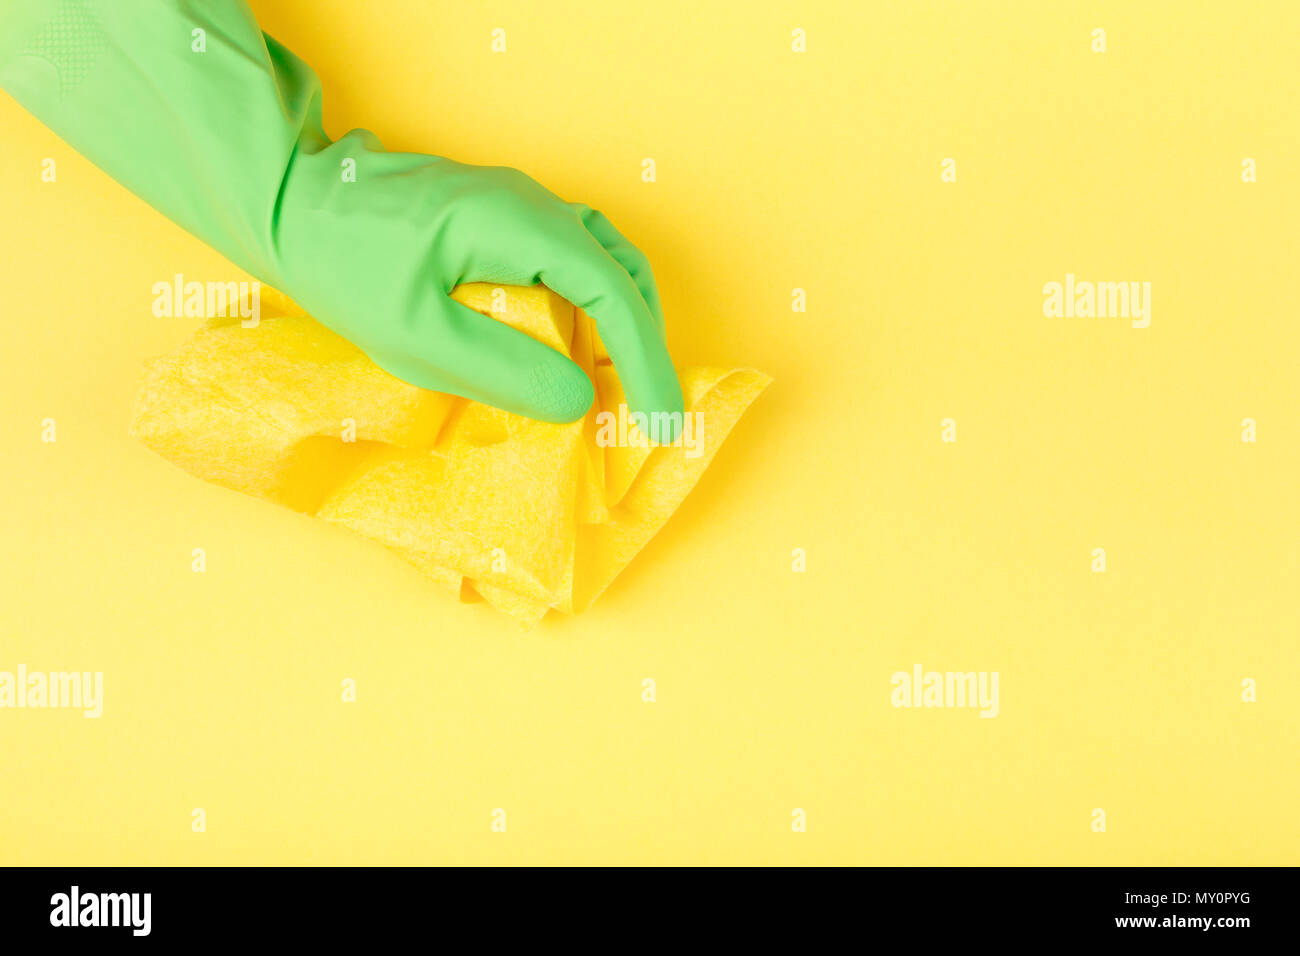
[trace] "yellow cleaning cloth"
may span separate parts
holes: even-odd
[[[551,608],[574,614],[590,605],[681,504],[745,409],[771,380],[753,369],[689,368],[679,370],[687,412],[684,434],[675,445],[650,446],[629,419],[620,383],[590,318],[548,289],[467,284],[455,290],[454,299],[518,329],[570,356],[591,375],[598,396],[586,418],[567,425],[540,423],[481,404],[411,386],[379,369],[359,349],[311,319],[285,297],[264,288],[259,323],[243,328],[239,319],[215,320],[177,350],[148,364],[131,432],[148,447],[200,478],[299,510],[373,538],[467,601],[479,598],[525,623],[535,623]]]

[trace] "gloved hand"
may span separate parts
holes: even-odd
[[[682,393],[667,351],[658,295],[648,262],[602,215],[583,205],[566,203],[518,171],[500,167],[473,167],[435,156],[385,152],[373,133],[356,129],[333,143],[322,130],[320,82],[309,67],[259,28],[245,0],[6,0],[0,13],[0,82],[24,107],[116,180],[254,276],[286,293],[327,326],[361,347],[380,367],[417,386],[463,396],[544,421],[563,422],[579,418],[593,401],[593,385],[578,366],[546,345],[447,298],[457,283],[544,284],[593,316],[635,412],[682,413]]]

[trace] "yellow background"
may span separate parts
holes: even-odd
[[[131,196],[0,95],[0,285],[3,289],[0,669],[103,670],[106,712],[97,722],[70,711],[0,711],[0,863],[928,863],[1239,864],[1300,862],[1297,561],[1300,152],[1295,92],[1300,13],[1292,2],[725,2],[266,0],[253,3],[263,26],[320,72],[330,133],[366,125],[389,146],[521,168],[563,196],[602,208],[653,259],[679,364],[751,365],[775,376],[679,513],[589,613],[524,632],[483,605],[461,606],[384,550],[313,520],[194,480],[126,436],[143,360],[181,343],[198,323],[150,315],[154,281],[240,279],[221,258]],[[919,663],[927,669],[999,671],[1001,714],[892,708],[890,675]],[[1065,277],[1152,282],[1153,323],[1043,317],[1041,286]],[[358,680],[358,703],[340,703],[340,681]],[[57,159],[58,183],[40,182],[42,158]],[[1259,183],[1241,182],[1242,158],[1257,159]],[[492,28],[506,28],[508,53],[490,52]],[[940,182],[942,158],[957,159],[958,182]],[[808,313],[791,312],[792,288],[807,289]],[[207,549],[207,574],[191,572],[192,548]],[[40,442],[42,419],[57,419],[57,443]],[[807,549],[807,573],[791,572],[791,549]],[[1240,441],[1244,417],[1258,421],[1258,443]],[[941,419],[957,421],[958,442],[940,442]],[[808,833],[791,832],[792,809],[807,810]],[[1258,681],[1258,703],[1241,701],[1242,679]],[[1094,547],[1106,548],[1108,572],[1091,573]],[[491,832],[492,809],[507,810],[508,832]],[[793,28],[807,30],[807,53],[790,51]],[[657,160],[658,182],[640,181],[644,157]],[[193,807],[207,811],[207,833],[191,832]],[[642,679],[657,681],[658,702],[642,703]],[[1093,807],[1107,811],[1107,833],[1091,831]],[[1093,28],[1106,29],[1107,52],[1090,51]]]

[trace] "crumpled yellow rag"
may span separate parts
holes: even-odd
[[[452,294],[457,301],[511,325],[567,354],[591,375],[597,398],[586,418],[564,426],[537,422],[478,403],[408,385],[375,366],[359,349],[314,321],[285,297],[263,287],[260,322],[244,328],[238,318],[214,320],[174,352],[148,363],[131,433],[159,454],[200,478],[308,513],[378,541],[467,601],[481,599],[529,625],[553,609],[575,614],[589,606],[661,527],[689,493],[736,422],[771,379],[754,369],[679,368],[687,412],[686,432],[674,445],[650,446],[628,419],[622,387],[589,317],[548,289],[466,284]]]

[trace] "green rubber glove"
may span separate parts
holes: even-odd
[[[578,366],[546,345],[447,298],[457,284],[476,281],[528,285],[541,282],[590,314],[623,382],[631,409],[645,414],[682,412],[682,393],[666,347],[662,312],[648,261],[598,211],[562,200],[513,168],[468,166],[435,156],[385,152],[373,133],[355,129],[333,143],[322,130],[320,84],[312,69],[259,29],[246,0],[0,0],[0,83],[29,111],[109,175],[252,275],[286,293],[327,326],[352,341],[389,372],[417,386],[455,394],[549,422],[569,422],[585,414],[594,396],[592,383]]]

